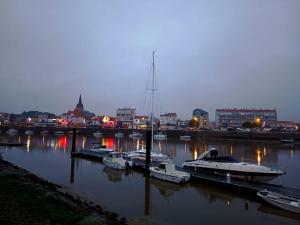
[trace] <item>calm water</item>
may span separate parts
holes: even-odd
[[[178,185],[164,182],[151,178],[145,178],[141,172],[135,171],[116,171],[112,169],[105,168],[103,164],[82,159],[70,159],[71,137],[65,136],[58,137],[50,136],[9,136],[2,134],[0,138],[0,142],[23,142],[27,145],[23,147],[7,148],[3,154],[3,158],[18,165],[51,181],[65,186],[71,191],[77,193],[83,197],[98,203],[106,209],[116,212],[120,215],[133,219],[140,218],[158,222],[158,224],[172,224],[176,225],[185,224],[234,224],[252,225],[257,224],[300,224],[299,217],[275,208],[261,202],[256,198],[215,187],[194,182],[183,185]],[[233,142],[200,140],[188,142],[183,142],[175,140],[169,140],[162,142],[155,142],[155,149],[171,156],[178,166],[185,160],[196,158],[202,152],[212,146],[216,147],[222,153],[231,155],[242,160],[252,161],[258,164],[271,163],[286,171],[288,173],[273,182],[293,187],[300,188],[300,180],[298,174],[300,170],[300,146],[286,147],[277,144],[248,142]],[[140,148],[144,144],[143,140],[117,139],[113,137],[95,138],[91,136],[83,136],[79,135],[77,139],[77,149],[84,149],[89,148],[92,142],[100,142],[119,151],[126,151]]]

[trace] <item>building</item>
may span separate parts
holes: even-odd
[[[134,119],[136,115],[136,110],[135,108],[125,107],[123,108],[121,108],[117,109],[116,116],[116,121],[118,126],[129,128],[132,128],[134,124]]]
[[[142,128],[147,128],[147,125],[151,123],[149,119],[149,116],[135,116],[134,121],[134,128],[139,128],[144,129]]]
[[[194,109],[193,112],[192,116],[199,121],[199,128],[208,128],[210,127],[209,120],[209,116],[208,112],[205,111],[201,109],[197,108],[198,109]]]
[[[216,127],[232,127],[241,128],[245,122],[254,122],[258,120],[261,121],[262,126],[267,127],[276,127],[277,123],[277,113],[276,109],[239,109],[233,108],[235,109],[216,109],[215,119]]]
[[[166,114],[161,114],[160,117],[160,127],[163,128],[169,128],[171,127],[175,128],[177,125],[177,114],[175,113],[164,113]]]

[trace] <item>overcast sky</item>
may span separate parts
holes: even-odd
[[[210,120],[214,120],[215,109],[224,107],[261,108],[277,108],[279,120],[293,120],[300,121],[300,0],[294,0],[160,0],[90,0],[86,1],[44,0],[0,0],[0,111],[19,113],[25,110],[49,111],[60,114],[74,108],[81,92],[85,108],[97,114],[115,114],[117,108],[127,106],[136,107],[139,115],[145,113],[145,89],[151,63],[152,50],[156,50],[156,67],[161,105],[156,111],[169,112],[177,112],[180,118],[190,118],[194,108],[200,108],[209,112]]]

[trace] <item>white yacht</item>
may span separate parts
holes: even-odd
[[[257,193],[257,195],[265,201],[272,205],[291,212],[300,213],[300,199],[295,197],[284,194],[273,192],[266,190],[262,190]]]
[[[95,132],[93,134],[94,137],[102,137],[102,133],[99,131]]]
[[[9,135],[15,135],[19,132],[15,129],[10,129],[5,132]]]
[[[115,137],[118,138],[123,138],[124,136],[124,134],[120,132],[116,132],[118,133],[115,133]]]
[[[101,145],[98,143],[92,143],[92,148],[85,150],[88,151],[99,154],[108,154],[114,152],[114,150],[109,148],[108,149],[106,145]]]
[[[132,167],[132,163],[130,159],[128,158],[124,158],[121,153],[113,152],[112,151],[109,155],[103,158],[103,162],[105,165],[105,166],[116,169],[121,169],[119,170],[126,169]]]
[[[226,174],[235,175],[247,176],[254,177],[269,177],[267,178],[283,175],[284,173],[283,171],[260,165],[249,163],[239,161],[230,156],[218,156],[218,152],[215,148],[211,148],[211,149],[203,153],[195,160],[190,160],[183,163],[182,167],[186,169],[192,170],[197,172],[201,172],[226,175]]]
[[[182,135],[181,137],[180,135],[180,140],[185,141],[190,141],[191,140],[191,136],[189,135]]]
[[[27,136],[32,135],[35,133],[31,130],[26,130],[25,133],[25,135],[29,135]]]
[[[56,136],[60,136],[64,135],[64,132],[62,131],[56,131],[55,134]]]
[[[39,133],[43,136],[48,135],[48,131],[46,130],[44,130]]]
[[[146,150],[144,149],[140,149],[142,150],[138,150],[130,152],[125,153],[126,155],[134,160],[134,159],[138,159],[143,161],[146,160]],[[161,153],[153,152],[151,152],[150,156],[151,162],[165,162],[170,160],[168,156]]]
[[[143,136],[144,135],[138,132],[134,132],[128,135],[130,136],[128,137],[133,138],[142,138]]]
[[[166,181],[177,183],[182,183],[187,182],[190,178],[190,174],[185,172],[180,171],[175,169],[175,164],[173,163],[164,163],[166,162],[159,164],[159,167],[150,167],[150,175],[153,177]]]
[[[160,133],[155,134],[153,138],[156,140],[166,140],[167,139],[167,135],[164,134],[160,132]]]

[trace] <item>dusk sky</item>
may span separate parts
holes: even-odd
[[[18,113],[30,110],[48,111],[60,114],[74,108],[81,92],[85,109],[101,115],[106,114],[115,115],[117,108],[127,106],[136,107],[138,114],[145,114],[149,109],[144,107],[145,90],[151,64],[152,50],[156,51],[156,72],[162,109],[157,109],[157,113],[164,112],[176,112],[181,119],[190,119],[193,108],[200,108],[209,112],[211,121],[214,121],[215,108],[277,108],[278,120],[293,120],[300,121],[300,0],[191,0],[187,1],[167,0],[91,0],[87,1],[43,0],[0,0],[0,111]]]

